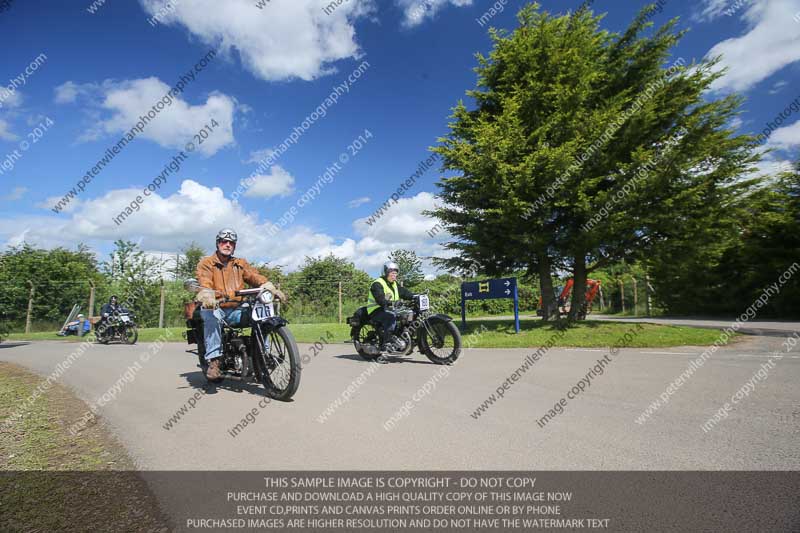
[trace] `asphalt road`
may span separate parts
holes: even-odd
[[[542,428],[535,423],[589,371],[608,350],[553,348],[477,420],[470,415],[521,363],[533,349],[468,349],[453,367],[438,367],[417,354],[378,367],[357,358],[350,344],[330,344],[306,365],[299,390],[293,402],[257,406],[263,397],[260,385],[229,382],[208,390],[193,355],[180,343],[167,344],[142,367],[101,410],[103,419],[120,438],[142,470],[408,469],[589,470],[800,470],[800,348],[785,355],[716,428],[706,434],[700,427],[778,351],[783,351],[781,337],[745,337],[732,346],[720,350],[643,425],[634,421],[703,349],[692,347],[623,350],[585,392],[569,402],[565,411]],[[92,346],[61,377],[85,401],[93,401],[105,393],[151,344],[134,345]],[[0,344],[0,360],[21,364],[45,376],[78,345],[53,342]],[[163,426],[196,392],[199,399],[168,431]],[[320,423],[319,417],[353,383],[352,396]],[[234,438],[228,431],[255,407],[258,416]],[[389,432],[382,425],[408,401],[412,407]],[[428,395],[413,397],[427,383],[436,385]],[[308,345],[301,345],[301,353],[310,354]]]
[[[736,319],[711,319],[700,317],[621,317],[613,315],[590,314],[587,319],[594,320],[635,323],[649,323],[667,325],[683,326],[722,330],[733,325]],[[745,322],[741,322],[737,332],[741,334],[750,335],[786,337],[800,330],[800,321],[756,320],[749,320]],[[514,319],[513,315],[502,315],[500,316],[474,318],[474,320],[501,320],[506,321]],[[520,319],[541,319],[537,315],[521,314]]]

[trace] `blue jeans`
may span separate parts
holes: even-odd
[[[240,325],[242,308],[235,308],[223,309],[221,308],[217,310],[201,309],[201,316],[203,321],[204,333],[205,357],[207,361],[221,356],[221,324],[217,314],[221,315],[227,325],[234,327]]]

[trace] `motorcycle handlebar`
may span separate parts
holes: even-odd
[[[244,289],[235,291],[235,295],[238,296],[242,296],[256,294],[260,293],[263,290],[260,288],[253,288],[249,289]]]

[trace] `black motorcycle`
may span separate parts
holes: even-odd
[[[240,323],[234,326],[229,325],[222,320],[221,369],[224,377],[209,382],[218,382],[229,379],[246,382],[256,380],[265,387],[267,396],[277,400],[288,401],[299,388],[301,370],[299,350],[292,334],[287,327],[288,322],[276,314],[272,293],[265,289],[255,288],[236,291],[236,295],[244,298],[238,308],[242,310]],[[208,365],[205,355],[203,327],[200,306],[196,306],[192,318],[187,320],[186,338],[188,343],[198,345],[196,352],[202,372],[207,375]],[[184,285],[191,290],[197,290],[191,279]]]
[[[135,315],[126,309],[121,310],[123,311],[113,313],[109,315],[95,325],[95,337],[97,341],[102,344],[108,344],[113,341],[131,345],[136,343],[138,339],[138,329],[135,320]]]
[[[461,334],[450,316],[442,314],[431,314],[429,299],[426,294],[415,295],[410,306],[401,301],[393,302],[392,311],[397,315],[397,323],[386,353],[393,355],[408,355],[412,353],[415,346],[435,364],[451,364],[457,360],[461,351]],[[380,325],[370,319],[367,307],[361,307],[348,320],[351,330],[350,336],[359,355],[366,360],[377,360],[382,354],[380,347]]]

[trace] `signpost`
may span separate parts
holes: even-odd
[[[461,304],[462,328],[466,328],[466,300],[473,300],[496,299],[505,298],[513,298],[514,303],[515,330],[518,334],[520,330],[519,319],[519,311],[517,282],[517,278],[502,278],[473,282],[463,282],[461,286]]]

